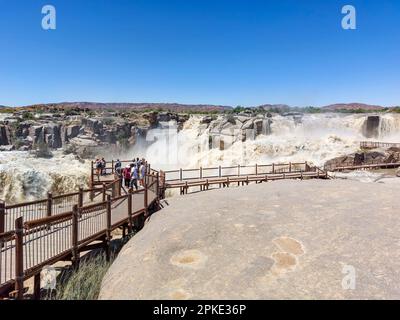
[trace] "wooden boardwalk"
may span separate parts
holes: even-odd
[[[240,185],[246,185],[250,183],[257,183],[288,179],[325,179],[329,178],[326,172],[317,167],[305,163],[269,164],[271,165],[257,165],[220,167],[192,169],[182,169],[162,172],[162,184],[165,189],[172,189],[179,188],[181,194],[187,194],[191,188],[200,187],[200,190],[208,190],[210,186],[228,187],[235,184]]]
[[[15,229],[0,232],[0,296],[6,296],[12,291],[17,298],[22,298],[24,290],[23,285],[25,279],[35,277],[35,296],[39,297],[40,287],[40,272],[44,266],[53,264],[61,260],[71,260],[75,265],[79,265],[80,252],[86,251],[101,247],[105,248],[109,257],[111,233],[114,229],[121,227],[129,232],[143,227],[144,219],[152,210],[156,210],[159,198],[157,174],[153,171],[146,176],[146,186],[140,190],[121,195],[122,191],[120,178],[110,183],[106,184],[101,190],[97,188],[86,190],[90,197],[94,197],[93,201],[85,201],[82,192],[73,206],[63,203],[67,209],[72,207],[72,211],[55,212],[49,216],[40,211],[34,217],[35,207],[43,209],[43,204],[47,204],[47,209],[51,212],[53,207],[48,199],[11,206],[3,206],[3,211],[1,217],[3,221],[2,226],[4,231],[6,218],[8,214],[15,218]],[[75,193],[63,196],[66,199],[76,201]]]
[[[144,188],[134,192],[127,190],[122,186],[123,180],[115,175],[113,166],[106,168],[106,175],[97,177],[92,162],[91,188],[86,190],[81,189],[77,192],[53,197],[52,194],[46,199],[8,206],[0,203],[0,297],[11,294],[20,300],[23,296],[24,290],[23,284],[26,279],[34,276],[34,287],[35,297],[39,298],[40,288],[40,271],[47,265],[51,265],[62,260],[71,260],[74,266],[79,266],[80,253],[97,248],[103,247],[109,257],[111,232],[117,228],[123,227],[124,232],[142,228],[146,215],[159,209],[159,201],[163,198],[167,189],[180,188],[182,194],[188,193],[189,188],[200,187],[200,190],[206,190],[213,185],[228,187],[233,184],[244,185],[253,182],[257,183],[285,179],[325,179],[329,177],[326,172],[305,162],[300,163],[223,167],[172,170],[172,171],[155,171],[147,164]]]

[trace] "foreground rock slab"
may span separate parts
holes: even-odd
[[[310,180],[306,181],[280,181],[234,188],[215,190],[169,199],[170,206],[153,215],[150,221],[123,249],[103,280],[100,299],[400,299],[400,223],[399,204],[400,184],[392,185],[341,180],[325,181]]]

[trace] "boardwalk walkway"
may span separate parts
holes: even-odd
[[[7,297],[10,293],[17,298],[22,298],[24,291],[24,281],[33,276],[35,297],[39,298],[40,286],[40,273],[44,266],[53,264],[62,260],[69,260],[78,267],[81,252],[103,247],[109,256],[111,233],[114,229],[121,227],[129,232],[143,227],[145,216],[159,209],[159,201],[163,198],[167,189],[180,188],[182,194],[187,193],[190,188],[200,187],[200,190],[206,190],[212,185],[228,187],[233,183],[242,184],[257,183],[282,179],[295,179],[328,178],[326,172],[307,163],[297,163],[262,165],[189,169],[183,169],[168,171],[156,171],[146,166],[145,187],[135,192],[126,190],[122,185],[122,179],[114,175],[113,160],[106,170],[106,175],[97,177],[93,162],[90,182],[92,188],[85,190],[81,189],[77,192],[53,197],[49,195],[47,199],[12,205],[0,204],[0,297]]]
[[[8,206],[2,204],[0,214],[1,227],[0,238],[0,296],[7,296],[15,287],[15,295],[20,299],[24,293],[23,281],[31,277],[35,277],[35,286],[37,296],[40,289],[40,272],[43,267],[61,260],[71,260],[75,265],[79,264],[80,252],[104,246],[109,255],[111,232],[115,229],[120,227],[131,232],[134,228],[139,229],[143,226],[144,218],[148,213],[156,209],[159,198],[157,172],[149,169],[146,179],[146,186],[140,190],[124,194],[120,179],[116,179],[112,182],[104,184],[102,188],[93,188],[79,192],[21,204]],[[14,218],[14,228],[8,223]]]

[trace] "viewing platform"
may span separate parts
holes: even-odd
[[[71,261],[75,268],[79,266],[81,253],[100,248],[104,248],[108,259],[110,255],[110,245],[113,229],[122,228],[123,236],[143,227],[147,217],[162,208],[160,201],[165,198],[165,190],[179,188],[181,194],[187,194],[190,188],[200,187],[200,191],[208,190],[210,186],[228,187],[234,184],[241,185],[287,179],[329,179],[327,172],[307,162],[278,164],[217,167],[163,171],[153,170],[150,165],[146,164],[144,183],[140,189],[133,191],[124,187],[122,178],[115,173],[114,163],[113,159],[104,170],[102,175],[97,175],[95,166],[92,161],[89,190],[80,188],[77,192],[53,196],[50,192],[46,199],[10,205],[0,202],[0,297],[22,299],[27,289],[24,285],[24,280],[34,277],[34,298],[40,299],[40,274],[43,267],[62,261]],[[132,161],[121,161],[123,167]]]

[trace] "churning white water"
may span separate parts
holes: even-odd
[[[305,114],[299,122],[292,117],[276,116],[272,118],[271,129],[272,133],[268,135],[259,135],[256,139],[243,142],[239,141],[235,142],[228,148],[224,150],[217,148],[209,148],[210,131],[206,125],[200,123],[200,117],[193,116],[185,125],[182,131],[176,132],[173,123],[169,129],[162,130],[156,141],[146,149],[146,158],[154,165],[165,169],[170,168],[193,168],[220,165],[257,164],[276,162],[298,162],[309,161],[321,166],[329,159],[355,152],[359,149],[359,142],[366,139],[363,134],[363,127],[367,115],[317,114]],[[383,114],[381,123],[379,140],[390,142],[400,142],[400,115]],[[132,153],[144,151],[134,149]]]
[[[285,162],[299,162],[308,161],[321,166],[329,159],[355,152],[359,149],[359,141],[367,140],[363,134],[363,127],[367,116],[355,114],[305,114],[299,122],[291,116],[274,116],[270,125],[271,135],[260,135],[255,139],[243,142],[239,140],[223,150],[216,147],[210,149],[210,130],[209,125],[201,123],[201,117],[193,116],[185,123],[183,129],[178,131],[175,123],[165,123],[155,130],[150,130],[146,139],[139,140],[136,146],[126,152],[121,158],[145,157],[154,167],[163,169],[192,168],[203,166],[259,164]],[[48,190],[57,193],[75,191],[81,185],[86,185],[90,172],[90,163],[77,160],[73,155],[64,155],[60,152],[55,152],[52,159],[37,159],[25,152],[0,152],[0,198],[9,202],[24,201],[45,197]],[[400,114],[382,114],[379,130],[379,137],[369,140],[377,140],[389,142],[400,142]],[[110,158],[118,156],[109,154],[103,157]]]
[[[46,197],[47,192],[51,192],[58,194],[77,191],[80,186],[87,187],[90,173],[90,166],[89,162],[76,159],[74,155],[64,155],[60,152],[55,152],[53,158],[49,159],[36,158],[27,152],[18,151],[0,152],[0,199],[4,200],[10,203],[33,200]]]

